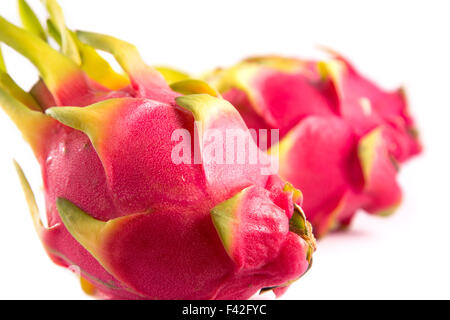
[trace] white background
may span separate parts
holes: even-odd
[[[388,219],[374,218],[360,212],[348,233],[331,235],[319,242],[313,269],[293,286],[282,299],[339,298],[450,298],[450,259],[449,255],[450,205],[449,175],[450,157],[449,147],[450,111],[449,93],[450,77],[450,6],[448,1],[233,1],[196,1],[80,0],[76,1],[60,0],[70,27],[112,34],[136,44],[148,63],[172,65],[193,73],[199,73],[219,65],[231,65],[247,55],[270,53],[311,57],[320,55],[313,49],[320,44],[329,46],[348,56],[360,70],[387,88],[406,85],[412,111],[417,118],[425,148],[424,154],[402,168],[399,179],[404,188],[405,200],[399,211]],[[34,231],[11,159],[18,158],[37,192],[41,184],[38,167],[33,156],[8,118],[0,111],[0,298],[85,299],[74,275],[54,265],[46,255]],[[36,73],[29,63],[10,50],[5,50],[9,69],[19,83],[28,88],[36,79]],[[0,15],[18,23],[15,0],[1,0]],[[38,0],[29,1],[43,18],[44,12]]]

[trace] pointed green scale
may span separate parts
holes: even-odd
[[[343,75],[345,71],[345,64],[338,60],[331,60],[329,61],[322,61],[318,62],[317,67],[322,80],[330,79],[333,83],[336,88],[338,95],[343,99],[342,81]]]
[[[62,10],[57,3],[56,0],[45,0],[45,2],[51,18],[48,21],[49,30],[62,48],[62,52],[76,63],[81,66],[84,71],[94,80],[99,83],[112,90],[117,90],[129,85],[128,79],[124,76],[117,73],[112,69],[108,62],[101,57],[91,46],[84,44],[78,40],[77,35],[66,27]]]
[[[231,198],[219,204],[211,210],[211,217],[214,225],[225,249],[229,256],[233,258],[232,252],[233,242],[233,234],[239,223],[239,219],[237,216],[238,210],[238,206],[244,193],[245,193],[246,188]]]
[[[108,223],[93,218],[71,202],[62,198],[58,198],[56,202],[57,208],[64,225],[74,238],[85,248],[99,260],[98,252],[102,239],[102,234]]]
[[[36,15],[32,9],[25,0],[18,0],[17,5],[18,3],[18,8],[19,14],[23,27],[28,31],[34,34],[43,40],[47,42],[47,36],[39,20]]]
[[[81,41],[95,48],[112,54],[120,65],[127,73],[132,74],[144,69],[147,67],[136,48],[134,45],[111,36],[95,33],[93,32],[77,31],[76,34]]]
[[[74,40],[66,26],[63,12],[61,8],[58,4],[56,0],[41,0],[45,5],[50,16],[50,20],[53,22],[54,26],[58,31],[61,36],[61,47],[63,54],[79,65],[81,64],[81,58],[79,53],[78,48]]]
[[[64,124],[65,125],[86,133],[93,142],[97,142],[99,126],[96,124],[99,124],[104,116],[99,108],[93,110],[92,108],[88,107],[83,108],[79,107],[56,107],[54,108],[50,108],[46,110],[46,114]],[[109,105],[104,104],[107,109]]]
[[[89,77],[110,90],[118,90],[127,86],[129,83],[127,76],[117,73],[104,58],[100,56],[94,48],[82,42],[77,38],[76,33],[69,31],[78,48],[81,59],[81,68],[87,73]],[[60,33],[52,21],[53,20],[47,19],[47,28],[50,35],[61,47],[62,44],[61,33]]]
[[[171,89],[182,94],[186,95],[197,94],[201,94],[203,93],[208,94],[214,97],[220,97],[219,93],[209,85],[209,84],[202,80],[192,79],[186,79],[188,80],[183,80],[170,84]]]
[[[34,226],[39,236],[43,232],[44,228],[45,228],[40,217],[40,213],[36,201],[34,194],[28,181],[22,169],[18,163],[14,160],[13,162],[21,184],[24,194],[26,201],[28,205]]]
[[[301,190],[295,188],[291,183],[288,182],[284,185],[283,190],[284,192],[288,192],[292,194],[292,198],[295,203],[300,199],[303,199],[303,194],[301,191]]]
[[[300,206],[294,203],[294,211],[292,216],[289,222],[289,228],[290,232],[293,232],[300,236],[309,246],[306,257],[307,261],[311,263],[312,255],[316,248],[316,244],[311,224],[307,220],[305,214]]]
[[[203,147],[203,137],[208,127],[212,121],[220,119],[224,120],[228,117],[239,118],[240,120],[240,116],[236,109],[227,101],[223,99],[214,97],[208,94],[193,94],[177,97],[175,100],[178,105],[190,111],[193,115],[196,122],[201,123],[197,127],[200,145],[201,150]]]
[[[106,100],[86,107],[56,107],[47,109],[46,114],[67,126],[68,126],[86,133],[97,150],[102,140],[102,135],[111,124],[112,119],[118,110],[123,106],[127,106],[131,103],[136,101],[136,99],[130,98],[118,98]]]
[[[6,67],[3,56],[1,46],[0,47],[0,72],[6,73],[7,72]]]
[[[275,123],[275,120],[271,118],[269,114],[265,114],[261,109],[260,97],[260,90],[255,87],[256,81],[260,76],[265,74],[271,68],[286,72],[288,66],[284,65],[280,65],[279,59],[272,58],[269,64],[269,60],[264,63],[255,58],[252,60],[242,62],[237,65],[227,69],[217,69],[204,75],[203,78],[221,93],[226,92],[234,88],[245,92],[251,104],[257,113],[261,115],[264,114],[268,118],[266,120],[271,123]]]
[[[265,67],[254,63],[247,62],[243,62],[228,69],[218,69],[205,75],[204,78],[216,88],[217,88],[219,92],[225,92],[233,88],[237,88],[244,91],[248,94],[251,101],[255,98],[255,93],[252,87],[252,82]]]
[[[50,91],[58,96],[59,90],[69,81],[76,79],[85,79],[82,70],[68,58],[61,54],[50,46],[40,38],[12,24],[0,16],[0,40],[17,51],[32,62],[37,68],[40,74]],[[85,84],[77,83],[77,85],[87,85]],[[73,91],[76,92],[75,88]]]
[[[42,111],[39,105],[34,98],[30,94],[26,92],[16,84],[14,80],[8,74],[1,50],[0,46],[0,88],[19,101],[31,109],[38,111]]]
[[[113,55],[119,64],[129,77],[130,80],[135,87],[145,92],[149,89],[153,98],[154,98],[155,88],[160,88],[156,91],[166,90],[170,90],[164,78],[159,72],[145,64],[138,51],[134,45],[111,36],[96,33],[81,31],[77,31],[76,36],[83,42],[95,48],[109,53]]]
[[[35,153],[39,154],[42,141],[46,138],[43,135],[46,128],[53,124],[53,120],[41,112],[32,110],[22,103],[13,97],[6,91],[0,88],[0,106],[11,119],[21,132],[24,138],[30,145]]]
[[[302,209],[297,205],[295,205],[294,213],[293,214],[289,222],[290,231],[295,233],[299,235],[305,234],[307,232],[306,221],[306,217]]]
[[[178,70],[169,67],[159,66],[155,66],[154,68],[162,75],[167,82],[167,83],[171,84],[177,82],[185,80],[187,80],[191,77],[188,74]]]
[[[0,88],[4,90],[13,97],[31,109],[37,111],[43,111],[39,105],[33,97],[32,95],[20,88],[8,74],[0,71]]]
[[[363,173],[366,183],[369,183],[371,176],[373,168],[374,163],[377,155],[377,149],[380,143],[382,138],[380,129],[374,129],[363,137],[360,141],[358,147],[358,155]]]
[[[178,105],[192,112],[194,116],[196,121],[207,121],[215,116],[219,116],[221,112],[234,114],[238,116],[238,112],[236,110],[228,101],[212,96],[208,94],[192,94],[175,98]]]
[[[124,75],[117,73],[104,58],[100,56],[94,48],[78,40],[75,33],[71,32],[71,34],[75,41],[78,47],[81,56],[82,62],[81,67],[92,79],[106,87],[112,90],[118,90],[123,88],[129,85],[129,79]]]
[[[363,137],[361,139],[358,146],[358,156],[361,166],[364,178],[366,188],[370,188],[372,182],[375,164],[378,156],[382,156],[390,157],[387,155],[380,155],[381,152],[387,152],[387,150],[382,146],[383,140],[382,132],[380,128],[374,129]],[[401,203],[401,199],[396,203],[389,207],[379,211],[375,213],[380,216],[386,217],[391,215],[397,210]]]
[[[48,33],[59,46],[63,45],[62,44],[62,39],[61,35],[58,30],[54,24],[51,19],[47,19],[46,23],[47,25],[47,31]]]
[[[114,266],[109,263],[111,254],[110,250],[104,249],[109,239],[119,236],[121,230],[126,230],[125,225],[140,216],[147,213],[139,213],[117,218],[104,222],[94,218],[74,204],[68,200],[63,198],[57,198],[56,204],[59,214],[64,225],[72,236],[110,273],[114,276]]]

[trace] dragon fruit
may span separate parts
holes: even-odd
[[[250,58],[228,69],[218,69],[204,76],[217,90],[240,111],[249,128],[260,129],[279,129],[280,141],[276,148],[280,158],[280,176],[302,190],[305,198],[303,207],[314,228],[316,236],[322,236],[331,230],[348,226],[359,208],[372,214],[389,215],[401,202],[401,190],[396,180],[399,165],[420,152],[421,148],[413,119],[408,111],[403,89],[392,92],[386,92],[364,77],[344,58],[338,54],[330,51],[332,57],[325,61],[313,61],[273,56]]]
[[[184,79],[170,87],[158,71],[144,64],[134,46],[109,36],[86,32],[73,32],[66,28],[61,10],[55,1],[49,0],[45,4],[50,14],[49,29],[61,47],[60,53],[49,45],[37,19],[25,1],[20,1],[21,16],[26,29],[18,28],[0,16],[0,40],[30,60],[38,69],[41,79],[28,93],[15,84],[1,62],[0,105],[15,123],[32,149],[41,167],[45,194],[47,225],[42,222],[31,187],[17,162],[16,166],[36,229],[49,256],[57,264],[68,268],[79,266],[82,285],[86,292],[101,298],[118,299],[245,299],[262,289],[272,289],[278,295],[309,269],[315,247],[314,236],[300,206],[302,201],[301,193],[276,175],[262,174],[262,162],[254,163],[222,164],[208,161],[208,130],[221,133],[231,129],[241,130],[247,137],[247,147],[254,145],[261,158],[268,158],[255,145],[243,120],[233,106],[202,81]],[[95,50],[111,52],[128,76],[115,72]],[[178,149],[180,139],[175,132],[185,133],[195,139],[187,142],[193,153]],[[183,74],[163,69],[167,76],[183,78]],[[181,150],[183,162],[175,163],[173,155]]]

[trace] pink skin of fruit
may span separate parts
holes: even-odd
[[[413,119],[409,114],[403,90],[391,92],[384,91],[358,73],[350,63],[339,55],[333,53],[335,58],[325,62],[310,61],[272,56],[248,59],[229,69],[219,69],[206,75],[205,79],[216,87],[222,95],[238,109],[250,129],[280,129],[279,153],[280,161],[280,176],[302,190],[304,197],[303,207],[308,219],[313,225],[316,236],[322,236],[332,230],[347,226],[358,209],[363,209],[369,213],[386,215],[393,211],[401,202],[401,191],[396,181],[397,170],[400,164],[421,152],[421,147]]]
[[[193,152],[190,164],[175,164],[170,156],[177,143],[171,136],[176,129],[184,129],[199,139],[199,155],[208,143],[201,134],[211,127],[223,133],[228,128],[249,132],[240,115],[227,101],[201,92],[214,92],[207,84],[190,79],[176,85],[185,95],[175,92],[158,72],[144,64],[133,47],[117,39],[92,33],[72,34],[71,39],[83,40],[85,44],[76,46],[78,50],[94,47],[111,52],[128,75],[130,82],[125,88],[105,77],[103,83],[92,79],[98,72],[82,62],[81,66],[31,33],[19,28],[0,18],[0,40],[20,52],[34,63],[40,72],[42,80],[28,93],[14,94],[0,86],[0,105],[16,124],[33,150],[41,166],[45,192],[48,226],[42,225],[32,191],[21,169],[16,165],[38,233],[49,255],[55,263],[65,267],[76,265],[80,268],[83,288],[98,297],[112,299],[247,299],[263,288],[272,288],[278,295],[309,269],[315,247],[311,229],[301,210],[302,194],[276,176],[261,175],[261,164],[195,164]],[[20,95],[38,103],[42,111],[37,111],[19,101]],[[88,51],[90,59],[102,59],[92,50]],[[201,124],[203,131],[194,129],[194,120]],[[62,28],[62,37],[70,35]],[[111,91],[107,86],[120,88]],[[260,157],[267,157],[262,151]]]

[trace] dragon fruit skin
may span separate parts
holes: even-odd
[[[144,64],[133,46],[111,37],[86,32],[72,33],[63,25],[60,10],[55,2],[48,0],[46,4],[62,42],[62,54],[53,49],[31,28],[26,31],[15,26],[0,17],[0,40],[28,58],[39,70],[41,79],[29,94],[7,81],[0,81],[0,105],[21,131],[40,163],[44,186],[48,226],[43,226],[32,191],[21,168],[16,166],[35,226],[47,252],[54,262],[64,267],[79,266],[84,290],[101,298],[118,299],[247,299],[260,289],[272,287],[277,295],[309,269],[315,247],[311,228],[301,209],[302,194],[275,175],[261,175],[261,164],[234,164],[196,163],[192,152],[190,163],[174,164],[171,156],[177,141],[172,140],[172,132],[182,128],[200,141],[194,148],[203,160],[208,141],[204,135],[210,127],[223,133],[229,128],[249,132],[238,112],[227,101],[202,92],[215,93],[208,85],[199,81],[187,80],[175,84],[185,95],[173,91],[158,72]],[[113,53],[131,81],[122,87],[124,79],[120,74],[115,74],[96,52],[93,47]],[[98,61],[97,69],[88,61]],[[6,68],[1,67],[0,73],[6,76]],[[248,134],[248,144],[254,143]],[[260,158],[268,157],[261,151]]]
[[[328,61],[312,61],[274,56],[251,58],[227,69],[218,69],[206,75],[205,79],[215,86],[223,96],[237,108],[250,128],[280,129],[279,158],[280,176],[302,190],[305,199],[303,205],[308,218],[313,225],[316,236],[322,236],[331,230],[347,226],[358,209],[363,209],[369,213],[386,215],[394,211],[401,201],[401,191],[396,179],[398,166],[422,151],[413,119],[408,111],[403,89],[387,93],[359,74],[353,66],[340,55],[333,53],[333,58]]]

